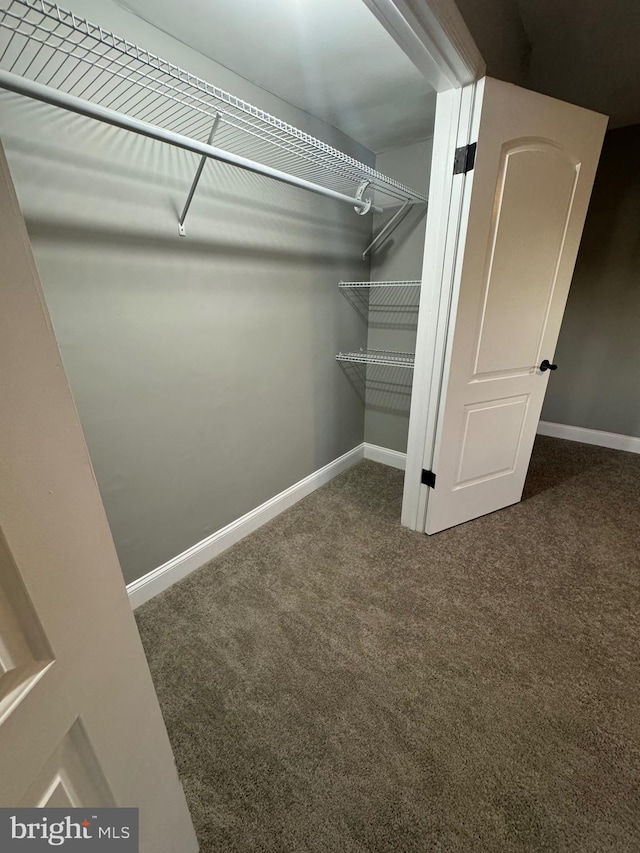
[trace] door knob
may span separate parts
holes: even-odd
[[[539,367],[540,371],[544,372],[548,370],[557,370],[558,365],[550,363],[547,359],[544,359]]]

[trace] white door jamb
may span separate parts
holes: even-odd
[[[456,273],[457,248],[464,235],[461,231],[465,203],[469,203],[469,192],[465,195],[466,175],[453,175],[454,149],[474,141],[473,115],[477,84],[472,84],[463,88],[438,94],[426,231],[409,428],[401,524],[413,530],[424,532],[429,487],[421,483],[422,469],[430,470],[432,462],[450,319],[454,316],[459,277]]]
[[[438,93],[467,85],[484,76],[486,67],[481,55],[460,13],[453,0],[362,0],[411,60],[429,83]]]

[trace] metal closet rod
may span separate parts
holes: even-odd
[[[294,186],[346,203],[360,210],[368,207],[368,201],[347,195],[210,145],[148,123],[133,118],[126,115],[6,71],[0,69],[0,87],[8,90],[136,133],[237,167]],[[370,211],[383,212],[382,208],[371,204]]]

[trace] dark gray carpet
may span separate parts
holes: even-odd
[[[523,503],[429,538],[400,528],[402,473],[365,461],[137,611],[138,622],[203,853],[211,851],[338,851],[348,853],[375,851],[574,851],[578,853],[640,851],[638,624],[640,456],[546,438],[538,438]]]

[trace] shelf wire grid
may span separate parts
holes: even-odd
[[[341,352],[335,357],[339,361],[361,363],[375,365],[381,365],[413,369],[415,357],[413,353],[386,350],[368,349],[361,349],[357,351],[347,352]]]
[[[354,195],[359,185],[368,180],[376,194],[376,203],[394,205],[406,202],[427,202],[425,196],[294,127],[136,45],[45,0],[2,0],[4,8],[0,9],[0,68],[202,142],[206,142],[217,113],[220,119],[214,142],[216,146],[345,194]]]
[[[421,287],[421,281],[417,280],[399,280],[397,281],[375,281],[371,282],[349,281],[340,281],[338,287],[342,289],[363,288],[370,288],[383,287],[387,288],[400,287]]]

